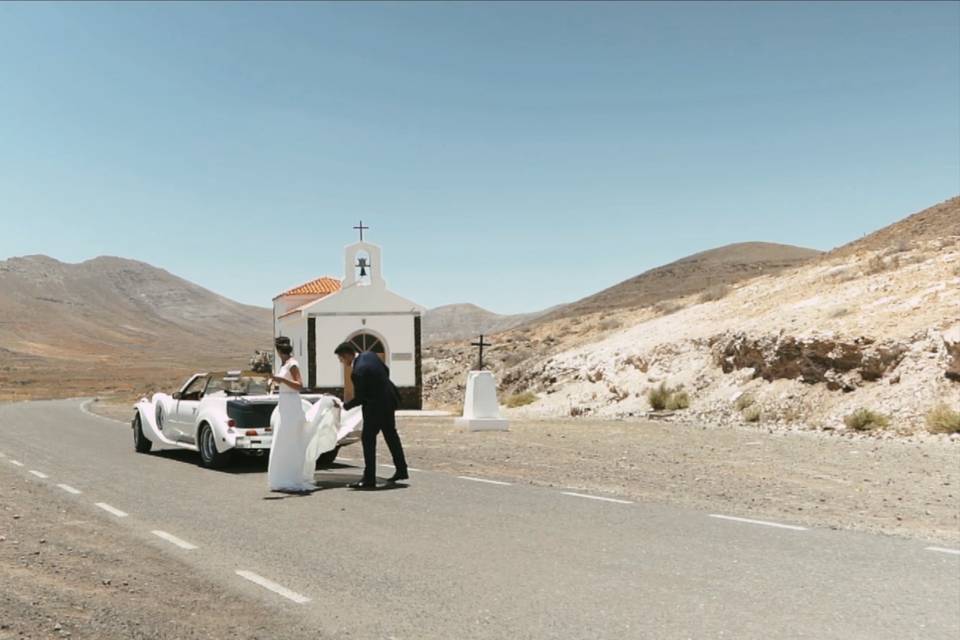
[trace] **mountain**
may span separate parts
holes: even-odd
[[[671,299],[701,293],[713,287],[728,286],[760,275],[773,274],[805,264],[820,255],[819,251],[795,246],[761,242],[745,242],[728,245],[691,255],[671,263],[655,268],[538,318],[539,322],[619,309],[647,307]]]
[[[81,380],[95,382],[102,377],[106,386],[131,375],[141,381],[153,371],[176,371],[244,365],[255,349],[271,345],[272,314],[269,309],[240,304],[148,264],[118,257],[100,257],[76,264],[67,264],[46,256],[13,257],[0,263],[0,383],[8,396],[27,387],[43,387],[40,395],[57,396],[82,387]]]
[[[960,196],[957,196],[919,212],[857,240],[832,250],[828,255],[837,257],[850,255],[864,251],[892,250],[899,251],[909,249],[911,245],[960,235]]]
[[[669,304],[616,310],[617,299],[610,299],[611,310],[538,321],[491,337],[494,346],[485,352],[485,363],[496,375],[505,406],[519,406],[515,414],[533,417],[584,416],[615,418],[647,415],[652,407],[651,392],[660,393],[661,385],[683,391],[683,406],[676,405],[676,418],[700,424],[758,424],[762,428],[857,430],[849,416],[865,409],[887,416],[890,426],[885,435],[925,432],[928,415],[939,407],[960,408],[960,198],[955,197],[814,259],[771,245],[746,245],[761,267],[774,266],[778,271],[732,284],[717,295],[702,296],[693,285]],[[653,297],[670,279],[683,283],[739,273],[744,263],[741,244],[688,257],[623,284],[643,284],[632,292]],[[429,405],[455,408],[462,402],[464,373],[477,355],[462,344],[433,345],[423,363]],[[800,261],[793,269],[782,265],[792,257]]]
[[[525,314],[501,315],[491,312],[472,304],[451,304],[428,310],[423,317],[423,344],[431,344],[440,342],[465,340],[476,337],[481,334],[499,333],[533,320],[551,311],[550,309],[543,311]]]

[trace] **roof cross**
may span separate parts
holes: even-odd
[[[479,349],[478,367],[477,370],[483,370],[484,366],[483,357],[483,353],[484,347],[492,346],[491,343],[485,343],[483,333],[479,337],[479,341],[471,343],[471,346],[478,347]]]
[[[360,220],[360,222],[358,226],[354,226],[353,229],[358,230],[359,230],[360,237],[360,241],[363,242],[363,231],[365,230],[369,230],[369,226],[364,226],[362,220]]]

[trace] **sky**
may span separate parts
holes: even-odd
[[[278,292],[321,275],[342,275],[342,248],[357,238],[353,226],[363,219],[369,240],[383,246],[383,274],[392,290],[427,307],[468,301],[500,313],[526,312],[581,298],[655,266],[707,249],[739,241],[770,241],[828,250],[960,193],[960,3],[352,3],[109,3],[49,4],[0,2],[0,258],[40,253],[71,263],[111,254],[148,262],[240,302],[266,306]]]

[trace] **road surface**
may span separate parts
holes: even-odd
[[[143,455],[134,453],[129,425],[86,413],[78,400],[0,405],[0,465],[63,494],[140,539],[182,559],[206,578],[294,611],[322,634],[345,638],[844,638],[960,638],[960,551],[918,541],[845,531],[815,529],[751,518],[749,514],[714,513],[639,503],[613,496],[518,485],[499,478],[455,476],[423,469],[413,472],[410,486],[372,492],[349,491],[343,485],[359,478],[360,446],[345,448],[343,465],[317,474],[318,491],[303,497],[268,493],[264,464],[242,463],[223,473],[198,467],[196,453],[177,452]]]

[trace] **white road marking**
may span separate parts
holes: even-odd
[[[338,456],[336,459],[336,460],[341,461],[353,461],[353,458]]]
[[[590,495],[572,492],[560,492],[564,495],[572,496],[577,497],[623,504],[633,504],[633,502],[625,500]]]
[[[244,570],[236,570],[236,574],[267,589],[299,604],[302,604],[310,601],[310,599],[290,590],[255,573]]]
[[[9,462],[14,465],[19,467],[23,467],[24,465],[23,463],[13,459],[10,459]]]
[[[29,473],[39,478],[44,479],[48,478],[50,477],[46,474],[39,471],[33,470],[29,470]]]
[[[926,550],[931,551],[945,553],[955,555],[960,555],[960,549],[954,549],[938,547],[927,547]]]
[[[151,533],[162,539],[163,539],[185,550],[193,550],[198,548],[198,547],[175,536],[166,532],[158,530],[153,530]]]
[[[801,531],[806,531],[807,528],[799,526],[783,524],[765,521],[755,520],[743,518],[714,514],[709,514],[709,517],[727,520],[766,526]]]
[[[63,484],[56,485],[63,490],[67,492],[76,495],[83,493],[80,490],[76,489],[69,485]]]
[[[510,486],[512,483],[472,477],[466,476],[456,476],[460,479],[477,482],[493,484],[497,485]]]
[[[417,468],[409,467],[408,466],[407,470],[413,472],[420,472],[421,470]],[[381,464],[380,466],[389,468],[393,469],[397,468],[393,465],[389,464]]]
[[[95,503],[96,506],[108,512],[117,517],[126,517],[129,515],[127,513],[115,508],[108,504],[104,503]]]
[[[127,424],[126,422],[94,413],[88,409],[88,406],[95,400],[91,399],[84,402],[80,405],[80,410],[84,413],[90,416],[101,419],[117,423],[123,424]]]

